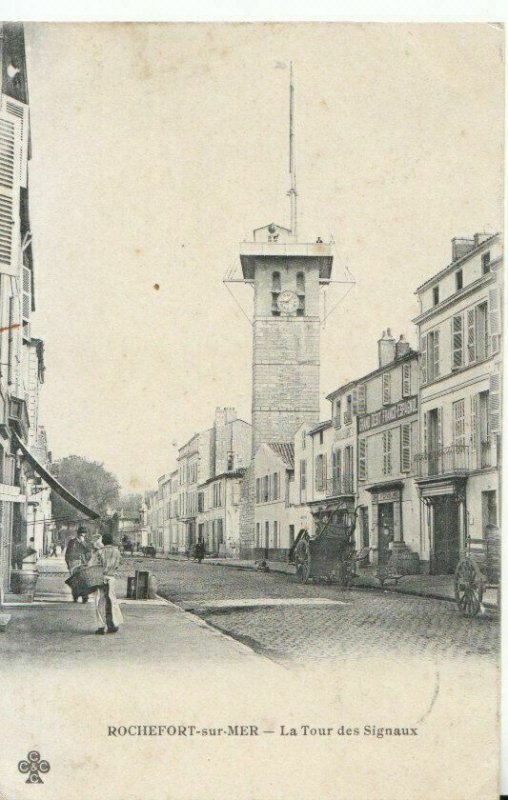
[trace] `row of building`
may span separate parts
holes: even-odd
[[[43,476],[50,459],[45,431],[39,420],[39,398],[45,372],[43,340],[32,336],[32,316],[35,310],[35,274],[29,208],[29,164],[31,156],[30,117],[23,26],[16,23],[3,23],[0,27],[0,67],[1,71],[0,120],[0,600],[10,589],[12,571],[20,554],[29,547],[41,555],[48,549],[54,527],[51,512],[51,489]],[[40,470],[34,469],[34,464],[40,465]]]
[[[258,330],[254,330],[253,427],[237,418],[233,409],[217,409],[213,427],[196,435],[178,451],[178,467],[159,479],[158,489],[147,496],[149,527],[153,545],[163,552],[189,552],[197,540],[203,539],[209,554],[284,561],[301,528],[314,532],[322,511],[333,503],[357,512],[356,544],[373,564],[395,562],[400,569],[445,574],[454,570],[467,537],[482,538],[500,519],[501,483],[500,405],[501,377],[502,248],[499,234],[476,234],[472,239],[453,239],[451,262],[416,289],[421,310],[415,320],[418,347],[414,350],[402,335],[396,340],[387,328],[378,341],[376,367],[328,393],[329,419],[318,421],[312,396],[319,391],[319,340],[308,325],[316,322],[317,286],[329,278],[320,267],[312,293],[312,263],[296,273],[294,308],[289,307],[281,281],[285,256],[296,271],[294,251],[310,245],[288,245],[277,251],[279,228],[267,226],[269,240],[255,246],[256,265],[250,274],[249,255],[242,263],[246,280],[255,282]],[[311,398],[307,407],[302,399],[306,392]],[[294,400],[292,413],[283,411]],[[310,257],[323,259],[321,250]]]

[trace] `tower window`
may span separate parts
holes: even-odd
[[[280,311],[278,305],[278,300],[279,294],[281,290],[281,283],[280,272],[272,272],[272,316],[280,316]]]
[[[297,310],[297,316],[305,316],[305,274],[302,272],[298,272],[296,276],[296,284],[297,292],[299,300],[299,306]]]

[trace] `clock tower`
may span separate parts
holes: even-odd
[[[254,230],[253,241],[241,244],[240,257],[244,281],[254,286],[252,419],[252,450],[253,456],[262,443],[291,442],[296,431],[302,422],[318,423],[320,407],[319,397],[320,345],[319,287],[330,282],[332,266],[331,245],[319,241],[312,243],[299,243],[289,229],[273,224]]]

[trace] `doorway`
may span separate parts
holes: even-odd
[[[434,528],[434,554],[432,574],[453,574],[460,558],[459,521],[459,504],[453,499],[449,497],[434,498],[433,506]]]
[[[390,555],[389,543],[393,541],[394,525],[394,520],[393,503],[383,503],[378,505],[378,563],[382,565],[387,563]]]

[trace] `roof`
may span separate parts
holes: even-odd
[[[215,475],[209,478],[205,481],[199,484],[198,488],[208,485],[220,479],[236,479],[244,477],[246,472],[246,468],[238,468],[237,470],[225,472]]]
[[[460,257],[453,261],[440,271],[419,286],[415,289],[415,294],[419,293],[423,290],[430,287],[434,282],[440,280],[447,273],[457,268],[457,266],[463,263],[473,256],[479,251],[486,246],[489,246],[495,238],[499,236],[499,233],[494,233],[489,238],[484,240]]]
[[[332,423],[331,419],[319,423],[319,424],[310,430],[308,431],[308,435],[313,435],[322,431],[330,427],[331,427]]]
[[[281,459],[289,468],[294,469],[294,443],[268,443],[268,447],[270,447]]]
[[[340,387],[327,395],[325,399],[332,400],[348,386],[352,387],[360,384],[396,366],[419,356],[419,351],[411,349],[405,354],[395,359],[387,364],[372,371],[356,379],[345,386]]]

